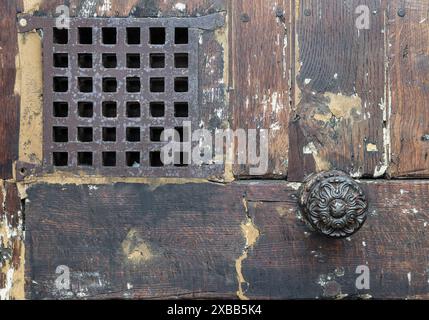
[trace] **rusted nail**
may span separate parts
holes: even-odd
[[[398,16],[401,17],[405,17],[406,13],[406,10],[404,8],[400,8],[399,10],[398,8]]]
[[[311,9],[305,9],[304,11],[304,15],[307,16],[311,16],[312,12]]]

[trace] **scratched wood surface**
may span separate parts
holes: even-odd
[[[146,185],[119,184],[111,186],[40,185],[29,190],[29,203],[26,209],[33,218],[26,222],[26,239],[31,254],[27,255],[27,297],[35,299],[44,298],[170,298],[235,297],[236,282],[235,257],[239,257],[245,243],[241,233],[240,224],[245,217],[243,213],[240,190],[233,190],[221,185],[206,184],[161,186],[157,188]],[[54,284],[57,277],[56,268],[62,264],[70,268],[71,290],[56,290]],[[226,191],[235,201],[224,201]],[[56,240],[50,237],[57,233]],[[44,242],[49,238],[54,241]],[[40,215],[43,210],[46,214]]]
[[[288,124],[290,109],[290,44],[289,40],[291,21],[290,1],[257,0],[253,1],[239,0],[230,2],[229,12],[230,20],[230,112],[232,117],[231,122],[234,129],[270,129],[268,140],[269,145],[268,162],[266,177],[285,177],[287,173],[288,161]],[[239,178],[249,176],[249,165],[236,165],[233,173]]]
[[[296,206],[296,194],[280,185],[251,186],[247,194],[248,205],[251,218],[261,234],[243,267],[243,277],[250,283],[247,296],[254,299],[283,298],[297,299],[302,298],[390,299],[395,298],[428,298],[429,291],[427,283],[429,279],[428,267],[429,261],[429,240],[427,236],[429,225],[429,206],[425,195],[429,190],[429,184],[425,182],[370,182],[362,184],[370,203],[368,220],[362,229],[351,238],[333,241],[312,233],[306,227]],[[370,290],[358,290],[355,285],[358,276],[356,268],[363,265],[368,266],[370,273]]]
[[[16,14],[16,1],[2,1],[0,4],[0,12],[2,12],[2,17],[0,20],[0,68],[0,133],[0,179],[10,179],[12,176],[12,167],[13,161],[17,160],[18,154],[19,101],[19,98],[15,95],[14,91],[16,71],[15,60],[17,52],[17,34],[15,12]]]
[[[386,159],[383,135],[383,109],[386,105],[385,92],[385,1],[362,0],[338,1],[312,0],[301,0],[296,2],[296,22],[295,61],[296,83],[294,97],[293,113],[289,127],[289,172],[288,179],[292,181],[300,181],[308,174],[329,169],[340,169],[356,177],[383,176],[388,164]],[[361,30],[356,27],[356,21],[359,15],[354,14],[358,5],[367,5],[370,10],[370,30]]]
[[[163,185],[157,187],[134,184],[123,184],[95,186],[57,185],[38,184],[27,190],[28,198],[26,208],[26,292],[27,298],[101,299],[106,298],[259,298],[263,299],[310,298],[416,298],[428,296],[429,236],[429,207],[426,199],[429,192],[429,183],[420,181],[400,182],[368,182],[362,184],[370,199],[370,217],[360,232],[349,239],[341,240],[326,239],[312,233],[303,222],[296,205],[296,186],[283,182],[260,181],[235,183],[227,185],[209,184]],[[56,268],[62,264],[70,268],[71,290],[57,290],[55,286]],[[370,290],[356,290],[356,267],[367,265],[370,271]]]
[[[13,183],[1,181],[0,184],[0,200],[2,205],[0,207],[0,300],[13,299],[20,299],[24,298],[23,285],[24,277],[23,268],[24,262],[23,224],[23,218],[24,214],[21,207],[21,202],[18,193],[17,186]]]
[[[127,298],[347,298],[428,298],[429,264],[429,210],[428,203],[429,183],[425,181],[363,181],[371,202],[371,214],[364,228],[349,240],[331,241],[314,234],[305,226],[296,206],[296,185],[270,181],[252,181],[221,185],[217,184],[155,185],[124,184],[91,186],[33,184],[28,191],[27,201],[21,203],[16,183],[0,181],[0,218],[1,242],[0,299],[21,298],[25,293],[19,291],[22,274],[24,245],[26,250],[26,298]],[[174,0],[69,0],[71,14],[81,16],[196,16],[226,11],[229,18],[229,56],[225,56],[226,34],[209,32],[202,33],[200,98],[202,124],[211,129],[230,125],[234,128],[271,128],[268,178],[284,178],[287,172],[290,181],[301,181],[306,174],[330,168],[342,169],[356,177],[426,178],[428,174],[428,46],[429,6],[425,0],[359,0],[337,1],[311,0],[280,1]],[[1,2],[0,37],[0,88],[0,179],[10,179],[18,151],[18,97],[14,95],[16,43],[15,13],[32,8],[42,15],[52,15],[63,0],[40,0],[40,6],[27,6],[38,2],[18,0]],[[58,265],[70,266],[72,286],[68,292],[55,290],[56,269]],[[371,273],[371,290],[357,290],[355,269],[360,265],[368,265]],[[370,30],[357,30],[355,8],[362,4],[370,6]],[[235,178],[248,178],[249,168],[236,166],[234,170]],[[397,10],[405,7],[405,17],[399,17]],[[225,92],[229,89],[229,106]],[[25,227],[27,240],[22,240]]]
[[[392,150],[392,163],[389,174],[393,177],[429,177],[429,171],[429,3],[423,0],[389,1],[389,40],[391,45],[389,54],[390,60],[389,68],[390,78],[390,90],[392,98],[391,136]],[[404,18],[397,15],[400,9],[404,10]]]

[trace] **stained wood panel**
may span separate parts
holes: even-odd
[[[230,111],[232,115],[231,121],[234,129],[269,129],[269,159],[266,177],[285,177],[287,173],[288,161],[288,124],[290,109],[290,44],[289,37],[291,22],[290,1],[275,1],[259,0],[251,1],[239,0],[230,2],[230,74]],[[233,173],[239,178],[249,176],[249,165],[236,165]]]
[[[303,222],[297,210],[297,185],[283,182],[261,181],[236,183],[225,186],[212,184],[163,185],[157,187],[134,184],[122,184],[98,186],[54,185],[38,184],[29,189],[26,210],[26,298],[172,298],[176,297],[199,298],[259,298],[263,299],[310,298],[418,298],[429,294],[427,267],[429,263],[429,208],[426,199],[429,192],[429,183],[421,181],[399,182],[368,182],[362,184],[370,200],[370,215],[364,227],[352,238],[341,240],[327,239],[312,233]],[[69,266],[71,274],[71,290],[59,292],[55,289],[56,269],[59,264]],[[356,290],[356,267],[367,265],[370,271],[370,290]]]
[[[390,50],[389,55],[390,93],[392,101],[391,138],[392,150],[392,161],[390,171],[391,177],[429,177],[429,171],[429,2],[422,0],[389,1],[389,36]],[[400,9],[404,10],[405,16],[401,17],[397,14]]]
[[[19,98],[14,92],[16,73],[16,69],[15,60],[17,52],[16,6],[16,1],[2,1],[0,4],[0,12],[2,12],[2,17],[0,20],[0,79],[0,135],[0,179],[8,179],[12,177],[12,163],[17,160],[18,154],[18,147],[19,107]]]
[[[368,196],[370,205],[370,215],[364,227],[353,237],[342,240],[333,240],[309,232],[296,205],[295,193],[277,185],[258,186],[251,187],[247,194],[249,213],[261,235],[245,263],[243,269],[243,276],[250,285],[246,295],[252,299],[264,299],[279,298],[298,299],[302,298],[317,299],[333,298],[348,299],[364,299],[417,298],[428,294],[427,282],[429,278],[427,271],[429,247],[429,239],[426,235],[428,230],[429,209],[425,194],[429,191],[429,185],[425,182],[400,183],[396,182],[381,182],[379,183],[363,183],[363,187]],[[367,266],[369,270],[369,290],[357,290],[355,281],[361,273],[355,273],[358,266]]]
[[[27,224],[26,238],[29,251],[27,258],[27,297],[35,299],[44,298],[167,298],[184,297],[188,298],[217,297],[229,298],[234,297],[236,288],[235,257],[239,256],[244,245],[240,229],[241,222],[244,218],[240,193],[220,185],[205,184],[161,186],[157,188],[146,185],[119,184],[114,186],[78,186],[40,185],[29,190],[29,198],[36,200],[27,206],[27,212],[39,212]],[[62,291],[52,287],[57,277],[56,268],[62,264],[70,268],[71,289]],[[237,202],[224,201],[226,190]],[[58,234],[58,238],[49,243],[44,242],[54,234]],[[29,280],[37,278],[36,282]]]
[[[329,169],[341,169],[356,177],[380,177],[384,175],[388,164],[387,142],[383,138],[383,131],[388,122],[383,122],[388,102],[385,90],[385,58],[386,54],[385,39],[385,1],[380,0],[352,1],[297,0],[295,15],[296,24],[295,43],[295,64],[296,80],[293,114],[291,118],[289,134],[289,172],[288,179],[292,181],[300,181],[308,174]],[[356,22],[359,16],[356,12],[356,8],[362,4],[369,8],[370,29],[357,29]]]

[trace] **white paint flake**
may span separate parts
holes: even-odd
[[[176,4],[175,4],[174,8],[179,11],[183,12],[186,11],[186,4],[180,2]]]
[[[100,8],[100,11],[101,15],[104,15],[110,11],[111,11],[112,7],[111,0],[103,0],[103,2]]]

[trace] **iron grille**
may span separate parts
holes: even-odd
[[[52,18],[48,24],[44,19],[43,33],[44,115],[43,170],[80,171],[107,175],[156,176],[205,176],[219,172],[219,166],[208,165],[203,168],[184,161],[188,155],[181,155],[182,163],[166,167],[160,160],[160,152],[165,143],[160,140],[162,130],[174,128],[180,133],[181,142],[189,136],[183,126],[184,121],[190,123],[192,128],[198,127],[199,118],[198,97],[198,59],[199,39],[201,30],[192,26],[192,19],[170,18],[157,19],[149,18],[134,19],[128,18],[73,18],[68,29],[57,29]]]

